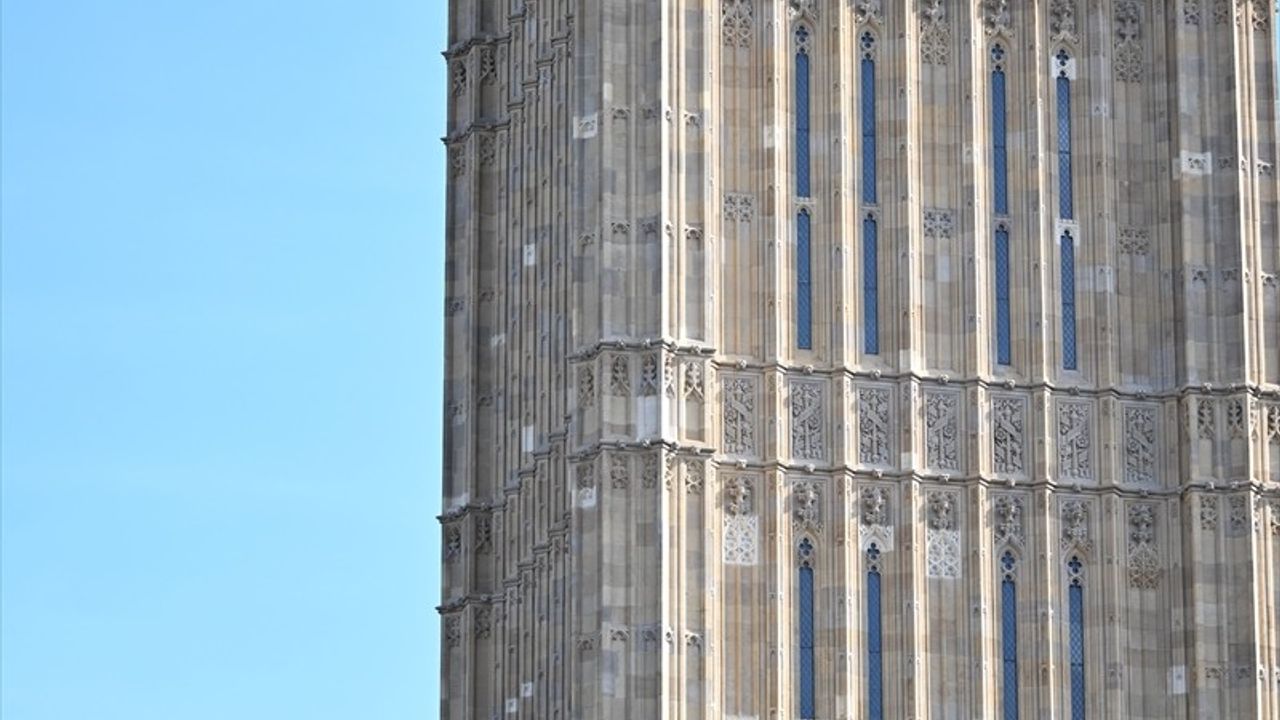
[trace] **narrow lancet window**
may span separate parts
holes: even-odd
[[[992,58],[994,65],[991,76],[991,94],[994,195],[994,209],[998,215],[1008,215],[1008,190],[1007,137],[1006,86],[1004,64],[1005,51],[999,44],[992,49]]]
[[[874,50],[876,38],[868,32],[862,35],[860,41],[862,52],[860,72],[861,155],[862,177],[861,198],[864,204],[873,205],[877,202],[877,183],[876,94]],[[879,354],[878,314],[878,227],[874,214],[868,213],[862,222],[863,262],[863,318],[864,352],[870,355]]]
[[[1078,557],[1073,556],[1068,563],[1068,573],[1069,577],[1068,596],[1070,682],[1071,720],[1084,720],[1086,704],[1085,687],[1085,655],[1084,604],[1082,564]]]
[[[1011,320],[1010,297],[1010,262],[1009,231],[1007,225],[1001,223],[996,226],[995,237],[995,277],[997,352],[997,362],[1001,365],[1011,365]]]
[[[1015,567],[1015,560],[1011,552],[1005,552],[1001,559],[1002,582],[1001,587],[1001,604],[1002,692],[1003,720],[1019,720],[1018,696],[1017,624],[1016,589],[1014,573]]]
[[[810,50],[811,40],[809,30],[804,26],[799,26],[795,32],[795,130],[796,178],[797,196],[804,197],[810,196],[810,68]]]
[[[867,567],[866,607],[867,615],[867,686],[868,709],[867,716],[869,720],[884,720],[881,602],[881,582],[880,549],[873,542],[866,551]]]
[[[1060,51],[1055,57],[1057,72],[1056,82],[1057,144],[1059,175],[1059,216],[1064,219],[1072,219],[1074,215],[1072,183],[1071,96],[1071,82],[1068,71],[1071,60],[1065,51]]]
[[[814,617],[814,596],[813,547],[812,542],[806,538],[801,541],[799,547],[799,587],[797,595],[798,599],[799,627],[799,717],[803,720],[816,718],[815,686]]]
[[[861,62],[860,83],[861,129],[862,143],[861,150],[862,172],[862,199],[864,203],[873,204],[877,202],[876,164],[877,160],[876,125],[875,62],[872,52],[874,48],[875,38],[869,33],[864,33],[861,38],[863,56]]]
[[[797,217],[797,235],[795,259],[796,265],[796,342],[799,349],[812,349],[812,300],[811,277],[811,218],[808,210],[802,210]]]
[[[863,236],[863,294],[864,350],[867,354],[874,355],[879,353],[878,329],[878,232],[876,219],[871,213],[864,218],[862,226]]]
[[[1074,239],[1070,231],[1065,231],[1060,239],[1060,270],[1063,358],[1063,369],[1074,370],[1078,369],[1077,344]]]

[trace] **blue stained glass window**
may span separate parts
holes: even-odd
[[[1078,368],[1075,287],[1074,241],[1070,232],[1064,232],[1060,242],[1062,326],[1063,354],[1063,369],[1074,370]]]
[[[1059,169],[1059,209],[1060,217],[1066,219],[1073,218],[1071,121],[1071,96],[1070,81],[1064,69],[1059,72],[1056,82],[1057,120],[1057,146]],[[1060,66],[1064,66],[1070,60],[1064,51],[1060,51],[1056,58]]]
[[[1006,92],[1004,70],[998,68],[992,72],[992,135],[993,157],[994,197],[995,213],[1003,215],[1008,214],[1007,163]],[[1003,57],[1003,50],[997,46],[993,51],[997,58]]]
[[[797,194],[801,197],[810,197],[810,142],[809,138],[810,124],[810,60],[807,49],[809,34],[807,28],[801,27],[796,30],[797,50],[795,60],[796,169],[797,181]]]
[[[796,298],[797,320],[796,335],[798,347],[802,349],[812,349],[811,248],[811,220],[808,211],[802,211],[797,218],[796,273]]]
[[[878,237],[877,222],[871,215],[863,220],[863,292],[864,352],[874,355],[879,353],[878,332]]]
[[[862,158],[862,200],[867,203],[876,203],[876,165],[877,161],[875,75],[875,60],[865,55],[861,61],[861,85],[860,90],[861,110]],[[864,34],[862,42],[864,49],[869,51],[874,39],[868,34]]]
[[[872,544],[868,550],[868,559],[871,563],[867,576],[866,600],[867,614],[867,668],[868,720],[883,720],[883,672],[882,649],[881,604],[881,575],[878,563],[879,551],[876,545]]]
[[[1078,558],[1072,557],[1067,567],[1072,576],[1068,590],[1069,610],[1069,644],[1071,695],[1071,720],[1084,720],[1086,705],[1084,660],[1085,646],[1083,585],[1080,573],[1082,568]]]
[[[1019,715],[1018,700],[1017,627],[1016,596],[1016,587],[1013,574],[1014,559],[1010,553],[1006,552],[1001,561],[1004,576],[1001,587],[1001,636],[1003,675],[1002,698],[1004,720],[1018,720]]]
[[[999,365],[1011,365],[1011,335],[1009,234],[1007,228],[999,226],[995,234],[995,281],[996,303],[997,361]]]
[[[799,569],[799,590],[798,594],[799,614],[799,629],[800,719],[816,719],[815,687],[814,618],[814,580],[812,567],[806,564]],[[801,541],[801,555],[806,558],[813,548],[810,541],[806,539]]]

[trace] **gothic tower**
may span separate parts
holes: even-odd
[[[1272,0],[450,0],[449,27],[448,219],[442,716],[452,719],[1013,719],[1280,717],[1280,190],[1277,185],[1277,23]]]

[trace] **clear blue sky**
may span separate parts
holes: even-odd
[[[221,2],[4,0],[3,7],[3,507],[2,708],[4,720],[427,718],[437,714],[439,445],[443,252],[444,0],[225,0]]]

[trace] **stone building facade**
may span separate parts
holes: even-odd
[[[441,711],[445,718],[1062,718],[1280,718],[1280,192],[1277,185],[1277,21],[1272,0],[450,0],[446,345]]]

